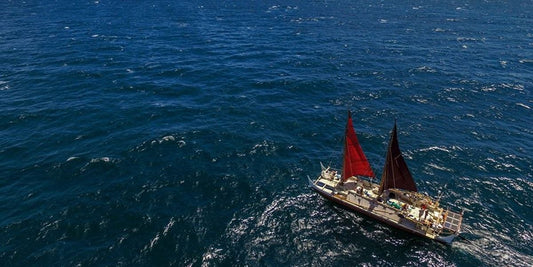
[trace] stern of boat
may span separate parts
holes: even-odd
[[[439,241],[447,244],[451,244],[456,237],[460,235],[460,231],[464,212],[455,212],[448,210],[445,213],[443,229],[443,234],[435,238]],[[448,233],[449,234],[444,234],[444,233]]]
[[[435,238],[438,241],[443,242],[441,243],[451,244],[453,241],[459,234],[454,234],[450,235],[444,236],[439,236]]]

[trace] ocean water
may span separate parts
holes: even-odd
[[[533,110],[533,2],[529,0],[401,1],[370,0],[304,1],[7,1],[0,1],[0,265],[5,266],[340,266],[529,266],[533,261]],[[343,135],[347,110],[352,110],[358,138],[378,177],[381,172],[389,132],[397,119],[400,145],[420,190],[434,196],[442,192],[441,203],[464,212],[463,238],[448,246],[415,237],[332,205],[307,188],[307,177],[317,176],[322,162],[340,168]]]

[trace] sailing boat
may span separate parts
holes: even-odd
[[[449,244],[459,235],[463,216],[463,212],[455,212],[440,206],[439,200],[418,192],[416,185],[403,157],[398,145],[396,122],[393,127],[389,142],[383,173],[379,184],[373,182],[374,174],[370,165],[358,141],[354,128],[350,111],[345,131],[343,161],[343,168],[340,174],[335,170],[329,167],[324,167],[321,162],[322,170],[320,176],[314,181],[309,178],[309,185],[322,196],[350,210],[360,213],[396,228],[403,230],[412,234]]]

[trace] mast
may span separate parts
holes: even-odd
[[[350,177],[359,175],[361,176],[374,177],[374,174],[368,161],[358,141],[357,136],[354,129],[350,111],[348,111],[348,118],[345,131],[344,145],[343,162],[342,178],[342,182],[346,181]]]
[[[405,189],[405,190],[417,192],[417,188],[415,183],[400,150],[399,145],[397,138],[397,135],[396,120],[394,124],[389,143],[385,164],[383,171],[379,190],[377,194],[381,194],[385,190],[391,188]]]

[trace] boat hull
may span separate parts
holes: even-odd
[[[395,228],[418,236],[435,240],[447,244],[451,244],[457,234],[443,235],[439,235],[428,233],[427,228],[421,227],[411,220],[406,219],[402,213],[395,209],[375,199],[350,191],[349,190],[345,196],[346,191],[335,191],[330,187],[321,187],[317,185],[317,183],[309,179],[310,187],[323,197],[348,210],[359,213],[385,224]]]

